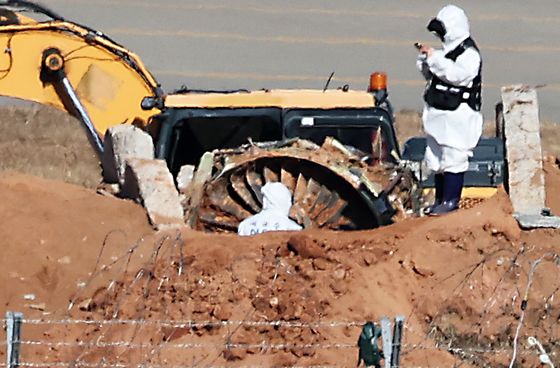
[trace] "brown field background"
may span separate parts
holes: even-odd
[[[37,105],[29,106],[0,106],[0,171],[16,171],[49,179],[59,180],[92,188],[98,185],[101,180],[101,168],[96,154],[88,141],[87,136],[79,121],[68,114],[52,107]]]
[[[88,141],[85,133],[78,120],[66,113],[52,107],[33,104],[29,106],[0,106],[0,171],[16,171],[49,179],[59,180],[92,188],[96,187],[101,182],[101,169],[99,161],[94,151]],[[397,113],[395,122],[398,139],[402,146],[407,139],[413,136],[422,135],[422,125],[420,113],[412,110],[402,110]],[[541,135],[543,143],[543,155],[560,157],[560,126],[556,123],[544,121],[541,127]],[[494,134],[495,126],[493,121],[485,121],[485,135],[490,136]]]
[[[413,110],[401,110],[395,114],[395,126],[397,134],[401,147],[408,138],[423,134],[421,113]],[[543,156],[549,156],[560,157],[560,124],[550,121],[541,121],[541,138],[542,142]],[[483,136],[488,137],[495,136],[495,120],[485,120],[484,125]]]

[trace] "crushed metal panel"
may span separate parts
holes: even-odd
[[[507,157],[509,172],[509,192],[514,211],[519,214],[534,215],[539,215],[545,206],[545,192],[540,130],[536,89],[521,85],[502,87],[502,98],[504,110],[505,133]]]

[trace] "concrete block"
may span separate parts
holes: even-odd
[[[109,128],[104,137],[104,145],[105,149],[102,157],[103,175],[105,183],[114,183],[123,184],[126,165],[126,159],[132,158],[154,159],[154,146],[153,141],[150,135],[137,127],[128,124],[124,124]]]
[[[194,229],[197,221],[200,204],[203,197],[205,184],[211,179],[214,160],[214,156],[212,152],[206,152],[201,158],[200,162],[194,175],[190,190],[190,198],[188,198],[188,206],[186,210],[186,222],[188,226]]]
[[[193,180],[195,169],[195,165],[185,165],[181,167],[179,172],[176,178],[177,186],[179,193],[186,194],[190,185]]]
[[[184,214],[180,199],[171,174],[165,161],[136,158],[128,158],[126,161],[125,178],[124,183],[121,189],[121,195],[125,197],[138,200],[142,203],[146,210],[151,223],[157,229],[167,228],[172,225],[180,226],[184,225]]]
[[[509,192],[514,212],[526,215],[539,215],[545,206],[545,195],[544,176],[542,162],[542,154],[537,96],[535,89],[520,85],[502,87],[503,114],[505,126],[504,131],[506,143],[509,183]]]
[[[515,214],[514,216],[518,222],[521,228],[525,229],[544,228],[560,228],[560,217],[556,216],[546,216],[535,214],[528,215],[526,214]]]

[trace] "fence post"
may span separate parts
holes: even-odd
[[[6,325],[7,347],[7,368],[15,368],[19,367],[20,355],[20,340],[21,325],[23,317],[23,314],[19,312],[6,312]]]
[[[391,368],[391,363],[392,341],[391,320],[386,316],[381,319],[382,337],[383,344],[384,364],[384,368]]]
[[[401,345],[403,328],[405,317],[403,316],[397,316],[395,319],[392,347],[391,361],[392,367],[396,367],[396,368],[400,367],[400,361]]]

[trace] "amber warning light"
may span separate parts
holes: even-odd
[[[372,92],[382,90],[386,90],[387,88],[387,74],[382,72],[375,72],[370,75],[370,81],[368,89],[368,92]]]

